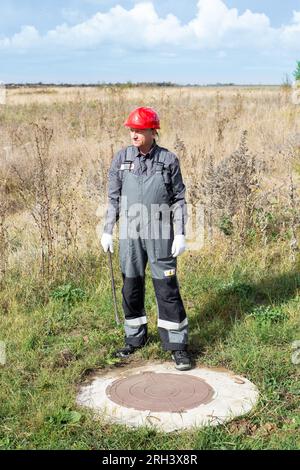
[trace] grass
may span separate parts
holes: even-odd
[[[299,449],[299,367],[291,362],[293,340],[299,340],[300,279],[299,238],[299,107],[293,103],[291,93],[276,87],[221,87],[217,88],[177,87],[129,87],[122,89],[113,86],[88,88],[22,89],[7,90],[7,104],[0,109],[1,148],[0,153],[0,341],[6,341],[7,363],[0,367],[0,449]],[[260,389],[260,401],[251,413],[223,426],[168,434],[162,434],[147,428],[135,430],[94,420],[91,411],[75,407],[76,387],[90,371],[118,367],[113,355],[115,348],[123,344],[124,330],[115,325],[109,270],[106,256],[100,251],[95,229],[101,225],[107,200],[107,173],[113,156],[121,147],[130,144],[128,132],[123,126],[124,119],[137,104],[157,108],[162,120],[159,144],[178,154],[187,192],[187,202],[192,205],[203,203],[206,210],[205,247],[199,252],[186,253],[179,259],[179,280],[190,323],[190,348],[197,365],[226,367],[252,380]],[[136,354],[137,360],[168,360],[170,355],[162,351],[156,325],[156,306],[150,272],[148,268],[146,300],[151,342]],[[121,281],[116,252],[114,259],[119,306],[121,311]]]
[[[73,265],[70,274],[61,270],[59,277],[46,283],[33,276],[21,277],[17,270],[10,272],[5,285],[0,294],[0,339],[7,344],[7,364],[0,368],[1,379],[0,398],[0,449],[154,449],[295,449],[300,447],[299,427],[300,423],[299,407],[300,403],[299,368],[291,363],[292,341],[299,339],[300,279],[298,265],[289,266],[284,257],[277,256],[277,263],[271,270],[266,267],[267,246],[262,254],[259,250],[247,249],[229,263],[225,263],[219,252],[186,253],[179,259],[179,279],[190,322],[190,348],[197,365],[226,367],[245,376],[256,384],[260,391],[260,401],[251,413],[222,426],[164,434],[148,428],[130,429],[125,426],[105,424],[101,419],[95,421],[90,410],[77,407],[75,403],[77,386],[90,370],[116,367],[117,360],[113,358],[113,350],[123,343],[123,328],[115,326],[108,263],[104,254],[87,255]],[[161,349],[156,326],[156,308],[150,272],[147,267],[146,304],[149,320],[151,342],[143,349],[137,352],[137,358],[159,360],[169,359],[169,355]],[[121,279],[116,253],[114,259],[119,307]]]

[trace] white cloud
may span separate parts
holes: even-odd
[[[15,34],[10,38],[5,38],[0,40],[0,49],[27,49],[33,46],[38,44],[41,40],[39,33],[35,27],[31,26],[23,26],[20,32]]]
[[[253,46],[262,44],[258,41],[264,40],[264,42],[274,34],[271,27],[269,18],[265,14],[257,13],[252,13],[248,8],[243,14],[239,15],[237,8],[228,8],[222,0],[198,0],[198,9],[197,16],[188,24],[188,28],[193,32],[196,39],[195,47],[210,48],[241,46],[249,45]]]
[[[72,27],[65,24],[58,27],[54,30],[49,31],[44,39],[46,42],[58,44],[67,47],[92,47],[101,44],[114,44],[123,45],[134,49],[143,47],[150,48],[166,44],[179,44],[184,38],[185,33],[177,17],[169,13],[165,19],[159,18],[152,3],[147,2],[137,4],[130,10],[126,10],[122,6],[118,5],[112,8],[106,13],[98,13],[88,20]]]
[[[10,38],[0,39],[0,49],[30,49],[35,46],[43,49],[56,48],[64,49],[93,48],[101,46],[110,46],[127,50],[149,50],[162,48],[166,52],[173,53],[181,49],[187,50],[208,49],[219,49],[223,51],[229,48],[254,48],[264,51],[278,47],[288,48],[292,47],[300,50],[300,12],[294,11],[291,23],[276,29],[272,28],[268,16],[261,13],[254,13],[248,9],[240,15],[236,8],[228,8],[223,0],[198,0],[196,17],[186,24],[181,24],[180,20],[172,13],[163,18],[159,17],[152,3],[148,1],[138,3],[128,10],[118,4],[105,13],[99,12],[87,20],[74,25],[62,24],[42,35],[32,26],[24,26],[21,31]],[[66,11],[65,15],[74,19],[78,12]]]
[[[282,44],[289,48],[296,49],[300,52],[300,11],[293,11],[293,16],[292,21],[290,25],[283,25],[281,29],[280,34]]]

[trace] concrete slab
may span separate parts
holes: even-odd
[[[237,375],[230,371],[208,368],[197,368],[184,372],[178,371],[174,368],[174,364],[169,362],[161,364],[152,362],[141,366],[123,370],[111,370],[103,374],[95,374],[90,383],[82,384],[77,395],[77,405],[90,407],[106,421],[114,423],[126,425],[131,427],[146,426],[154,427],[158,430],[168,432],[203,426],[221,424],[250,412],[257,402],[259,393],[255,385],[245,378]],[[174,400],[179,396],[183,401],[193,398],[195,403],[199,390],[195,384],[197,379],[206,385],[212,392],[204,403],[198,404],[192,408],[172,411],[157,411],[157,406],[150,405],[161,395],[162,401]],[[123,390],[127,383],[131,400],[126,405],[126,400],[122,403],[120,394],[112,396],[112,392],[120,382],[122,386],[119,390]],[[172,384],[169,388],[165,386],[163,392],[158,386],[160,374],[172,374]],[[141,397],[145,394],[149,409],[143,410],[134,408],[134,397],[137,396],[137,408],[141,408]],[[149,377],[150,372],[155,380],[154,385],[141,385],[143,376]],[[180,386],[179,376],[183,383],[188,381],[191,385]],[[190,377],[190,381],[185,380]]]

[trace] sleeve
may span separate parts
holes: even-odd
[[[119,210],[120,198],[121,194],[122,182],[119,176],[119,170],[121,166],[122,158],[122,153],[120,150],[115,156],[112,161],[111,166],[108,173],[108,203],[103,231],[105,233],[112,234],[114,226],[119,219]]]
[[[171,209],[173,214],[174,230],[174,234],[177,235],[181,234],[186,236],[186,226],[188,218],[187,210],[187,206],[185,198],[186,192],[186,188],[183,182],[180,166],[179,160],[176,154],[174,160],[170,165],[172,185],[172,190]]]

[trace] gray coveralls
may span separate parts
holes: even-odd
[[[134,167],[138,151],[134,146],[127,147],[124,152],[119,154],[115,160],[110,171],[111,176],[118,174],[117,180],[110,179],[110,194],[119,193],[118,212],[115,216],[115,220],[120,219],[120,245],[119,256],[123,280],[122,295],[122,304],[125,316],[125,343],[137,347],[144,345],[147,339],[147,318],[144,306],[145,288],[145,271],[148,260],[150,268],[155,291],[158,314],[158,328],[163,350],[186,350],[188,342],[188,321],[180,293],[179,285],[176,273],[177,259],[172,257],[171,249],[174,238],[174,213],[169,209],[172,205],[172,185],[170,160],[174,162],[174,154],[154,143],[151,150],[152,168],[148,172]],[[177,221],[181,219],[182,223],[177,226],[177,232],[184,233],[184,226],[186,222],[186,212],[181,203],[181,212]],[[105,231],[112,231],[110,222],[111,218],[108,211]],[[141,166],[146,164],[140,160]]]

